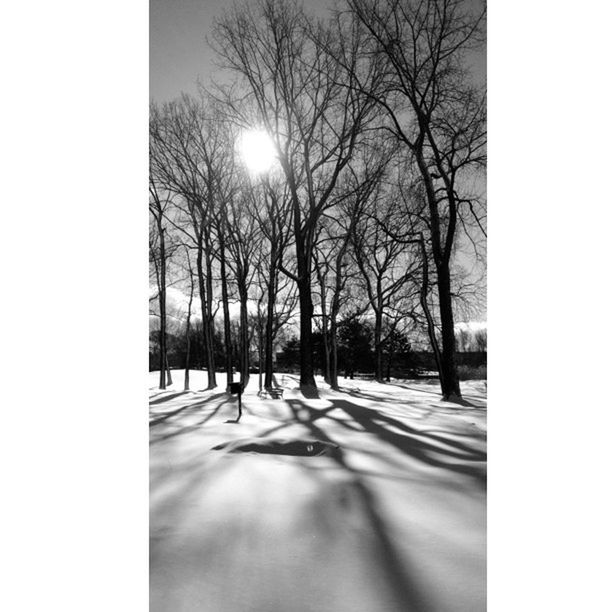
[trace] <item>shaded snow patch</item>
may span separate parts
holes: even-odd
[[[337,455],[341,452],[339,446],[332,443],[311,439],[271,439],[263,440],[259,438],[247,438],[220,444],[212,448],[212,450],[225,450],[232,453],[241,452],[302,456],[315,456],[328,455],[333,456]]]

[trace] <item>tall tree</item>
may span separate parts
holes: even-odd
[[[335,208],[339,214],[327,214],[320,232],[322,237],[314,252],[320,291],[321,328],[325,367],[325,379],[333,389],[338,389],[338,325],[342,307],[351,302],[352,316],[357,316],[366,310],[367,304],[363,308],[355,302],[356,295],[349,289],[356,273],[349,257],[349,247],[355,236],[355,230],[368,206],[375,206],[376,194],[384,177],[385,170],[391,158],[392,150],[381,145],[380,140],[370,138],[364,148],[349,162],[348,171],[339,182],[334,197]]]
[[[255,218],[251,211],[258,203],[254,193],[245,182],[241,191],[230,200],[228,209],[227,240],[227,247],[230,255],[228,263],[234,275],[240,305],[239,358],[239,366],[241,374],[241,383],[246,387],[250,376],[250,344],[248,307],[249,295],[249,290],[255,271],[253,264],[255,258],[255,254],[259,251],[262,239],[262,235]]]
[[[390,230],[396,227],[406,225],[402,210],[396,206],[398,192],[387,185],[376,189],[368,210],[355,222],[352,233],[352,253],[358,267],[370,308],[374,315],[374,328],[373,332],[375,363],[375,378],[380,382],[384,381],[383,354],[389,333],[395,330],[396,325],[390,324],[398,318],[414,317],[414,309],[412,305],[418,293],[418,288],[415,283],[421,266],[418,251],[411,240],[398,240],[390,235]]]
[[[185,341],[186,345],[185,350],[185,361],[184,390],[187,391],[190,389],[190,369],[191,347],[191,326],[192,310],[195,286],[194,279],[194,274],[189,251],[186,247],[185,249],[186,264],[188,276],[189,296],[187,308],[185,328]]]
[[[466,190],[466,176],[475,169],[483,169],[486,163],[486,110],[485,95],[480,86],[469,78],[467,54],[480,47],[484,40],[485,7],[473,8],[475,3],[463,0],[345,0],[351,13],[369,37],[362,50],[362,62],[375,62],[384,76],[375,89],[361,80],[353,62],[340,56],[339,61],[353,77],[359,91],[369,96],[387,116],[390,122],[387,128],[412,154],[424,188],[427,205],[428,246],[435,266],[442,344],[440,368],[440,379],[443,395],[447,398],[461,395],[455,359],[454,321],[451,282],[451,260],[459,221],[468,216],[483,232],[482,211]]]
[[[161,109],[152,105],[150,115],[151,170],[168,190],[178,195],[177,204],[180,208],[180,221],[174,224],[175,229],[183,232],[191,241],[196,250],[196,269],[203,322],[202,326],[206,356],[209,389],[216,387],[214,344],[214,317],[215,313],[213,275],[219,245],[215,233],[215,213],[221,206],[226,193],[223,187],[227,170],[232,168],[233,152],[227,141],[227,133],[221,129],[219,118],[210,113],[205,99],[196,99],[184,95],[180,100],[164,105]]]
[[[275,338],[279,330],[293,315],[295,301],[291,291],[285,293],[285,298],[279,302],[278,297],[288,285],[287,281],[283,282],[280,277],[280,270],[286,257],[291,235],[290,218],[290,210],[291,202],[286,184],[277,177],[265,177],[261,184],[251,186],[255,206],[252,210],[261,231],[263,239],[260,244],[259,255],[255,258],[261,293],[258,300],[258,311],[265,303],[265,315],[260,313],[262,337],[260,364],[260,373],[263,365],[264,375],[263,386],[269,388],[273,386],[273,355]]]
[[[359,136],[368,120],[374,103],[349,84],[351,77],[342,71],[331,50],[337,43],[330,28],[309,18],[295,2],[276,0],[260,0],[253,9],[250,4],[235,8],[216,24],[214,37],[217,51],[227,67],[240,77],[249,105],[244,107],[234,103],[232,107],[244,126],[261,125],[274,141],[280,165],[290,191],[294,248],[297,268],[295,272],[282,268],[297,283],[300,303],[300,385],[302,389],[315,388],[312,348],[312,270],[313,252],[319,221],[324,211],[332,205],[334,188],[359,143]]]
[[[160,361],[159,366],[160,377],[159,388],[163,389],[172,384],[171,374],[168,367],[167,350],[167,336],[166,291],[167,285],[166,278],[168,254],[166,246],[166,223],[165,216],[169,201],[169,196],[161,196],[155,181],[150,176],[149,185],[149,211],[153,219],[152,229],[155,237],[150,241],[149,255],[154,265],[158,301],[160,326],[159,335]]]

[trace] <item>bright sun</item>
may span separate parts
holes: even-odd
[[[251,172],[255,174],[259,174],[270,170],[277,158],[274,145],[270,137],[264,130],[258,129],[254,129],[243,132],[239,145],[239,151],[243,161]]]

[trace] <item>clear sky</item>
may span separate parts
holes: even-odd
[[[225,7],[231,6],[231,0],[150,0],[150,58],[149,62],[150,84],[150,97],[159,102],[169,100],[176,97],[182,92],[195,93],[197,89],[196,82],[199,77],[205,82],[216,72],[213,53],[206,43],[206,37],[210,37],[214,18],[221,16]],[[311,12],[323,15],[327,9],[333,5],[333,0],[307,0],[304,4]]]

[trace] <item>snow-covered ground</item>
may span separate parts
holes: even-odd
[[[319,379],[319,399],[307,399],[299,392],[297,376],[277,375],[277,383],[285,389],[283,400],[258,398],[258,377],[254,374],[242,398],[243,416],[238,424],[229,422],[237,416],[236,397],[225,394],[225,375],[219,374],[215,390],[183,392],[183,372],[172,371],[174,384],[165,391],[157,389],[159,373],[150,374],[150,612],[186,611],[235,612],[372,612],[385,611],[478,612],[486,609],[486,386],[481,380],[461,383],[466,406],[442,402],[437,381],[392,381],[391,385],[369,381],[340,379],[341,392],[331,390]],[[191,372],[191,389],[206,388],[205,372]]]

